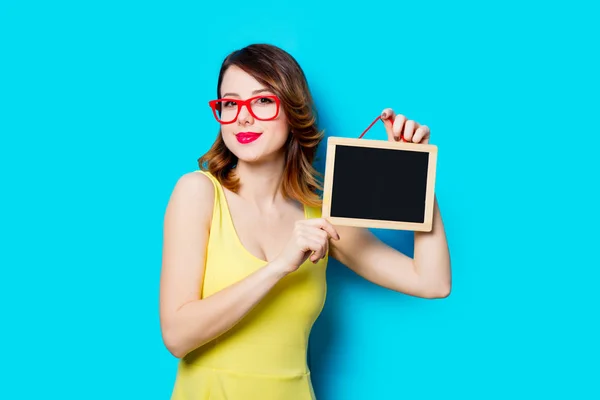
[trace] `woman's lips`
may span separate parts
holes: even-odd
[[[239,132],[236,136],[238,142],[242,144],[246,144],[250,143],[254,141],[259,138],[261,134],[256,132]]]

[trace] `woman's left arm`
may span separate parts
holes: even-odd
[[[425,298],[444,298],[450,294],[452,284],[450,255],[447,240],[437,197],[434,197],[434,205],[432,229],[430,232],[414,232],[414,258],[409,257],[382,242],[366,228],[335,226],[341,240],[330,242],[330,252],[332,256],[364,278],[383,287],[410,295]],[[430,129],[395,113],[390,109],[386,109],[382,114],[389,140],[396,141],[402,136],[407,141],[417,143],[428,143]]]

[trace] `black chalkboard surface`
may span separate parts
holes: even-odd
[[[375,228],[421,231],[431,231],[432,223],[437,152],[436,145],[335,137],[329,137],[327,147],[322,216],[335,225],[345,225]]]

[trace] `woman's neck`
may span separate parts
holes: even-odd
[[[240,179],[240,186],[237,194],[244,199],[254,205],[260,210],[268,210],[277,202],[282,201],[281,188],[285,164],[285,158],[283,155],[272,160],[261,163],[246,163],[239,160],[235,170],[235,175]]]

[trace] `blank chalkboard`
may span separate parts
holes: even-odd
[[[431,231],[432,225],[437,149],[436,145],[348,138],[329,137],[327,146],[322,215],[335,225],[345,225],[376,228],[421,231]]]

